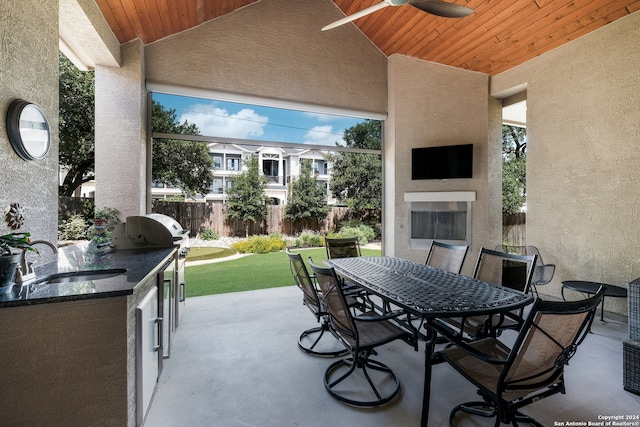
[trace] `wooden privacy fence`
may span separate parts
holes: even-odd
[[[526,246],[526,213],[522,212],[514,215],[503,215],[503,243],[515,246]]]
[[[239,220],[230,220],[226,218],[225,213],[226,206],[220,203],[212,202],[199,203],[181,202],[170,202],[158,200],[154,200],[152,206],[152,212],[164,214],[175,219],[186,229],[191,231],[191,237],[204,230],[211,230],[221,236],[237,236],[244,237],[245,231],[243,222]],[[302,221],[293,221],[285,218],[285,205],[267,205],[267,217],[261,222],[250,224],[249,235],[279,233],[286,235],[294,235],[305,229],[317,231],[323,233],[336,230],[339,223],[347,219],[349,214],[349,208],[343,207],[333,207],[329,212],[328,218],[320,223],[316,220]]]
[[[222,203],[208,202],[202,203],[180,202],[170,202],[159,200],[154,200],[152,206],[152,212],[165,214],[175,219],[186,229],[191,230],[191,237],[205,229],[211,230],[222,236],[237,236],[244,237],[244,226],[241,221],[235,221],[227,220],[224,214],[225,207]],[[340,223],[349,218],[349,208],[343,207],[333,207],[326,220],[320,224],[315,220],[304,223],[300,221],[293,222],[283,217],[285,206],[279,205],[271,205],[267,207],[268,214],[264,221],[250,226],[250,234],[266,234],[277,232],[287,235],[293,235],[305,229],[314,230],[323,233],[330,231],[336,231]],[[526,212],[513,215],[503,216],[503,241],[509,245],[520,246],[526,245]],[[71,214],[81,213],[85,202],[85,198],[59,197],[59,215],[61,219],[67,219]]]

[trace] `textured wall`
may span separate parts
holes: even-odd
[[[494,102],[490,102],[488,91],[488,76],[481,74],[422,61],[394,54],[389,60],[389,118],[385,126],[385,208],[385,247],[386,253],[421,262],[426,258],[426,251],[409,248],[408,223],[410,204],[404,201],[404,192],[461,191],[475,191],[477,200],[472,203],[472,245],[463,272],[471,273],[475,257],[481,245],[492,247],[501,242],[500,154],[501,146],[498,138],[490,137],[490,128],[494,136],[499,130],[499,106]],[[468,179],[411,181],[411,149],[417,147],[460,144],[474,144],[474,178]]]
[[[499,93],[517,85],[526,84],[528,101],[527,194],[527,242],[539,247],[546,261],[555,263],[557,267],[553,282],[542,291],[559,297],[562,280],[579,279],[599,281],[623,286],[640,275],[638,225],[640,214],[640,120],[640,56],[637,51],[640,34],[640,13],[634,13],[586,36],[492,79],[492,92]],[[626,315],[626,301],[618,299],[607,299],[605,308]]]
[[[97,207],[113,207],[119,210],[121,220],[131,215],[146,214],[147,172],[146,91],[144,87],[144,53],[142,44],[138,39],[122,46],[121,53],[122,66],[118,68],[102,66],[96,66],[96,142],[95,151],[96,191],[95,202]]]
[[[0,211],[13,202],[19,203],[25,208],[26,221],[21,231],[31,231],[33,238],[57,241],[58,148],[58,2],[54,0],[45,2],[33,0],[0,2],[0,45],[2,49],[0,56],[0,163]],[[27,162],[16,155],[9,142],[6,131],[5,115],[10,104],[16,97],[38,104],[43,110],[48,120],[53,144],[45,159]],[[0,221],[0,235],[8,231],[4,221]]]
[[[320,32],[322,23],[329,23],[343,16],[332,2],[325,0],[263,0],[190,30],[149,45],[146,49],[147,80],[308,103],[386,113],[386,57],[353,26],[345,26],[332,31]]]
[[[3,367],[0,376],[0,387],[7,392],[3,399],[0,414],[0,425],[7,426],[107,426],[127,426],[127,298],[120,297],[6,308],[0,309],[0,323],[5,327],[1,339],[0,363]],[[37,340],[24,339],[38,336]]]
[[[120,44],[107,23],[100,9],[94,0],[59,0],[59,11],[60,21],[59,26],[60,38],[66,43],[88,68],[95,68],[95,64],[110,66],[118,66],[120,62]]]

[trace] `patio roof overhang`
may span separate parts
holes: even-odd
[[[545,1],[533,0],[492,2],[481,0],[447,0],[472,8],[474,13],[466,18],[450,19],[428,14],[410,5],[387,7],[346,25],[354,25],[387,57],[398,54],[491,75],[498,74],[604,26],[640,9],[640,2],[636,0],[586,0],[579,2],[572,0]],[[249,13],[255,0],[187,0],[175,1],[99,0],[93,1],[61,0],[61,35],[72,49],[77,47],[81,50],[74,52],[90,66],[98,60],[90,57],[94,53],[73,42],[73,36],[91,40],[91,32],[77,30],[87,19],[63,19],[79,8],[73,4],[81,4],[90,21],[95,23],[98,12],[102,14],[116,39],[121,44],[139,38],[146,45],[232,13]],[[336,20],[376,4],[381,0],[334,0],[336,8]],[[308,0],[290,6],[308,8],[311,15],[316,0]],[[330,22],[316,22],[308,31],[317,31]],[[331,38],[331,32],[344,31],[339,27],[326,33]],[[105,28],[98,26],[95,33],[104,33]],[[97,3],[98,10],[92,10]]]

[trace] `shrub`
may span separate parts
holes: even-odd
[[[324,237],[317,232],[310,230],[304,230],[295,240],[295,247],[320,247],[325,246]]]
[[[219,235],[214,231],[209,229],[202,229],[200,233],[200,239],[205,240],[217,240],[219,239]]]
[[[381,236],[381,224],[377,222],[364,222],[358,219],[351,219],[346,221],[342,221],[339,228],[341,229],[346,227],[361,228],[368,240],[372,240]]]
[[[83,216],[79,214],[75,214],[70,216],[68,220],[61,222],[58,227],[58,240],[83,240],[87,238],[87,233],[89,226]]]
[[[340,229],[338,233],[332,235],[332,237],[342,238],[351,237],[357,237],[359,241],[360,245],[366,245],[369,241],[375,239],[375,232],[372,227],[364,224],[360,224],[357,226],[345,226]]]
[[[281,235],[271,235],[267,236],[262,235],[258,236],[253,236],[246,240],[242,240],[231,245],[233,249],[240,253],[253,253],[262,254],[272,252],[277,252],[286,249],[286,243]]]

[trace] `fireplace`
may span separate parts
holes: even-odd
[[[450,244],[471,245],[471,202],[475,200],[475,192],[422,192],[418,193],[405,193],[405,201],[409,203],[409,247],[413,249],[427,249],[433,240],[436,240]]]

